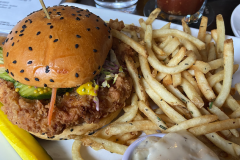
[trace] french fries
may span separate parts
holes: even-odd
[[[70,138],[77,140],[80,140],[85,146],[89,146],[101,149],[104,149],[109,151],[115,153],[123,155],[127,148],[127,146],[116,143],[108,140],[92,136],[82,136],[70,135]]]
[[[195,70],[201,71],[201,72],[205,74],[211,70],[211,66],[207,63],[202,61],[196,61],[190,69]]]
[[[182,82],[181,84],[182,88],[191,101],[199,108],[203,107],[204,105],[204,103],[201,97],[197,92],[195,89],[186,79],[182,78]]]
[[[133,85],[136,92],[140,100],[144,101],[145,103],[146,101],[146,94],[140,80],[138,76],[138,72],[137,69],[134,64],[133,59],[129,56],[126,55],[124,58],[125,58],[126,65],[129,73],[131,77],[133,80]]]
[[[179,123],[186,120],[185,118],[171,107],[160,97],[156,94],[156,93],[150,86],[145,79],[142,79],[143,84],[147,93],[150,97],[161,109],[168,117],[176,123]],[[159,97],[160,99],[160,100],[159,102]]]
[[[184,20],[184,19],[181,20],[182,24],[184,33],[185,31],[186,33],[191,35],[191,31],[189,27],[185,21]]]
[[[139,101],[139,110],[147,116],[149,120],[150,120],[158,126],[160,127],[160,130],[164,128],[167,128],[167,125],[166,127],[165,122],[158,117],[157,114],[154,113],[151,108],[146,105],[143,101]]]
[[[80,150],[82,143],[81,141],[77,140],[76,139],[73,143],[72,148],[72,159],[75,160],[83,160],[82,156],[81,158]]]
[[[114,38],[115,37],[119,39],[125,43],[129,44],[132,48],[136,50],[136,52],[137,52],[142,55],[142,56],[147,57],[147,53],[144,47],[137,42],[130,38],[124,34],[116,30],[112,29],[111,32]]]
[[[168,87],[167,85],[167,89],[177,97],[183,101],[185,103],[186,103],[188,111],[191,113],[192,117],[197,117],[201,116],[201,114],[199,110],[198,109],[195,104],[194,104],[186,97],[178,90],[180,89],[178,89],[173,86],[169,85]]]
[[[214,42],[210,42],[208,45],[208,62],[216,59],[216,55],[215,46]]]
[[[217,15],[216,19],[217,27],[217,58],[222,58],[223,56],[225,36],[225,27],[222,15]]]
[[[216,96],[209,84],[203,73],[197,70],[195,71],[195,75],[197,82],[199,88],[207,100],[211,102],[211,101],[215,100]]]
[[[122,134],[130,132],[146,130],[159,130],[160,127],[160,130],[165,130],[167,129],[163,126],[158,126],[149,120],[140,120],[138,121],[129,122],[121,123],[117,123],[111,124],[107,126],[105,131],[107,135],[115,135]]]
[[[219,118],[215,115],[206,115],[202,116],[194,118],[191,119],[180,123],[174,126],[169,128],[162,132],[168,133],[171,132],[176,132],[182,130],[187,130],[187,129],[195,127],[196,128],[198,126],[206,126],[207,124],[208,123],[212,122],[218,119]],[[192,133],[194,133],[190,131],[191,129],[189,131]],[[213,132],[209,132],[207,133],[211,133]],[[199,135],[204,135],[202,134],[201,134]],[[205,123],[206,125],[204,125]],[[207,134],[206,132],[205,134]]]
[[[148,25],[153,23],[152,22],[156,19],[159,14],[161,10],[158,8],[155,9],[155,10],[151,12],[151,13],[146,21],[147,26]]]
[[[216,132],[219,131],[232,129],[236,129],[240,127],[240,119],[238,118],[236,119],[229,119],[221,121],[219,121],[203,125],[202,125],[188,129],[190,130],[187,130],[196,136],[203,135],[210,133]]]
[[[214,104],[218,107],[222,107],[223,104],[228,96],[230,92],[232,81],[233,70],[234,58],[233,42],[232,39],[229,39],[224,42],[224,51],[223,55],[224,59],[224,76],[222,89],[221,91],[214,102]]]
[[[207,26],[208,20],[208,18],[204,16],[202,16],[202,17],[199,29],[198,38],[200,40],[204,42],[205,40]]]
[[[196,38],[184,32],[174,29],[160,29],[158,30],[154,30],[153,33],[153,38],[162,37],[168,36],[169,35],[174,36],[176,37],[185,39],[190,41],[194,44],[195,44],[198,49],[200,50],[205,49],[205,44],[203,42]]]
[[[240,83],[236,83],[238,84],[235,84],[235,88],[240,95]]]
[[[155,79],[151,76],[151,74],[147,59],[142,56],[139,56],[139,59],[142,72],[144,77],[149,84],[154,87],[155,92],[167,102],[172,105],[175,106],[184,106],[184,104],[170,93],[170,92],[166,90],[166,88]]]
[[[235,84],[235,88],[231,88],[233,75],[238,69],[239,64],[234,64],[233,56],[234,58],[233,42],[231,39],[225,40],[225,29],[223,19],[221,15],[217,15],[217,29],[211,31],[211,35],[206,32],[208,18],[203,16],[199,30],[198,38],[192,37],[190,27],[182,20],[183,31],[170,28],[171,22],[159,29],[153,30],[151,25],[159,13],[161,9],[155,9],[145,22],[142,18],[138,20],[141,27],[131,25],[127,25],[123,30],[131,34],[131,38],[119,31],[112,29],[112,35],[132,47],[139,55],[132,57],[126,54],[124,58],[128,71],[133,81],[135,93],[132,94],[131,100],[131,104],[123,108],[125,113],[107,126],[99,130],[92,136],[71,136],[71,138],[75,138],[73,154],[81,160],[81,156],[79,152],[81,144],[92,147],[96,149],[105,149],[114,153],[123,154],[127,146],[122,144],[129,145],[134,142],[139,135],[143,132],[146,134],[153,134],[159,131],[166,133],[171,132],[176,132],[183,129],[187,130],[196,136],[204,135],[214,144],[222,150],[233,156],[240,157],[240,145],[225,139],[232,136],[239,137],[239,132],[235,129],[240,128],[240,104],[232,95],[237,91],[240,95],[240,83]],[[149,104],[147,95],[160,108],[152,109]],[[217,43],[211,42],[212,39]],[[228,113],[224,110],[230,110]]]

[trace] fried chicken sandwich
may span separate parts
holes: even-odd
[[[43,139],[56,140],[67,139],[68,134],[87,134],[111,121],[115,117],[111,117],[112,113],[120,110],[125,104],[126,99],[130,96],[132,88],[132,81],[123,65],[118,60],[112,48],[113,39],[111,35],[111,28],[99,17],[89,11],[74,7],[61,6],[47,8],[50,18],[49,20],[42,9],[32,13],[18,23],[9,34],[4,42],[2,54],[2,62],[0,70],[0,100],[3,105],[1,108],[11,122],[23,129]],[[100,122],[102,123],[92,128],[92,124],[98,124]],[[101,120],[110,116],[105,122]]]

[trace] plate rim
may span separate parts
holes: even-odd
[[[239,8],[239,12],[240,10],[240,4],[237,6],[236,6],[231,15],[231,27],[233,32],[236,37],[240,37],[240,33],[239,35],[238,32],[236,30],[234,23],[234,16],[238,13],[236,13]]]

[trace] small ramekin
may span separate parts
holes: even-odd
[[[148,135],[141,137],[131,144],[125,152],[122,158],[122,160],[130,160],[132,153],[134,150],[140,143],[141,142],[148,137],[152,136],[159,137],[163,137],[167,134],[161,133],[157,133],[159,134],[154,134]]]

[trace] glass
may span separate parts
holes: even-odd
[[[207,0],[156,0],[156,3],[157,7],[161,9],[162,11],[160,16],[164,19],[168,20],[169,21],[178,21],[184,18],[184,20],[188,23],[196,23],[203,13],[207,2]]]
[[[96,4],[96,7],[99,8],[105,8],[114,10],[124,12],[131,13],[135,10],[137,2],[139,1],[137,0],[94,0]]]

